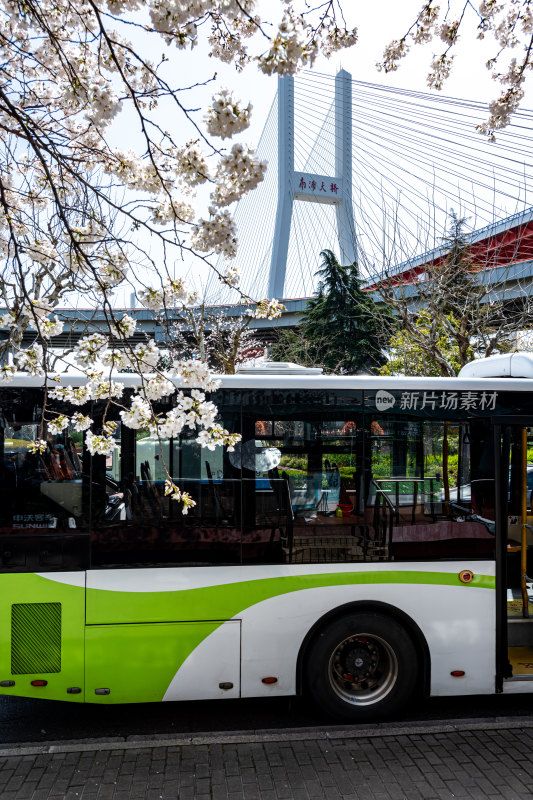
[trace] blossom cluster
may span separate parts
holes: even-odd
[[[280,75],[294,74],[297,70],[301,61],[307,68],[312,66],[319,50],[316,40],[306,44],[307,28],[303,16],[296,14],[290,6],[284,13],[277,34],[273,38],[269,50],[258,59],[260,69],[267,74],[276,73]]]
[[[231,287],[237,287],[239,283],[240,279],[240,271],[238,265],[231,265],[221,277],[221,280],[227,285]]]
[[[117,320],[117,326],[121,334],[126,338],[132,337],[135,332],[137,324],[137,321],[129,315],[125,314],[120,320]]]
[[[214,377],[206,363],[195,359],[180,361],[175,361],[173,365],[173,375],[185,386],[199,387],[209,392],[215,391],[220,386],[220,381]]]
[[[238,101],[229,89],[221,89],[213,98],[211,107],[207,111],[205,119],[207,129],[210,135],[219,137],[223,139],[233,136],[235,133],[239,133],[249,127],[252,107],[250,103],[245,107],[241,107]]]
[[[147,378],[143,395],[136,394],[132,399],[129,409],[120,411],[121,422],[127,427],[135,429],[148,429],[151,435],[164,439],[179,437],[184,428],[198,430],[197,443],[213,451],[216,446],[228,446],[231,450],[241,438],[239,434],[231,434],[216,422],[217,408],[212,402],[207,400],[205,392],[194,388],[187,394],[180,390],[176,396],[176,402],[173,408],[164,414],[155,414],[150,401],[176,392],[176,386],[163,376],[155,375]],[[217,386],[205,368],[201,370],[195,370],[194,379],[197,383],[204,378],[203,382],[211,389]],[[189,373],[189,380],[193,379],[193,371],[191,366],[182,365],[182,375]]]
[[[152,430],[155,421],[150,403],[139,395],[134,395],[131,401],[129,409],[120,411],[120,416],[123,423],[128,427],[134,429],[139,429],[148,428]]]
[[[512,115],[518,108],[521,101],[524,95],[524,91],[521,86],[522,81],[518,81],[517,84],[504,91],[497,99],[489,103],[489,109],[490,115],[487,120],[476,127],[482,133],[487,135],[491,141],[495,139],[494,132],[496,130],[504,128],[510,123]]]
[[[210,55],[225,63],[234,63],[237,70],[241,71],[250,60],[245,42],[245,40],[253,36],[260,29],[261,21],[258,15],[241,18],[236,15],[233,21],[233,31],[229,31],[225,24],[215,24],[211,35],[208,40],[210,47]]]
[[[96,434],[89,430],[85,436],[85,444],[91,455],[99,454],[107,456],[112,454],[119,444],[111,437],[100,434]]]
[[[427,81],[430,88],[441,89],[450,74],[454,56],[448,52],[458,44],[460,29],[464,22],[466,11],[472,9],[477,15],[479,39],[484,39],[491,33],[496,45],[495,53],[486,63],[487,68],[492,71],[492,78],[504,86],[500,96],[489,104],[490,116],[485,122],[477,126],[477,130],[494,140],[494,130],[506,127],[519,106],[524,94],[523,86],[526,72],[533,69],[533,49],[531,45],[533,33],[533,9],[530,0],[510,0],[507,4],[497,0],[480,0],[477,11],[471,3],[458,3],[454,14],[453,2],[449,2],[442,10],[430,0],[426,0],[411,27],[401,39],[393,41],[385,48],[382,59],[377,67],[387,72],[396,70],[400,61],[409,51],[408,38],[416,44],[426,43],[438,37],[446,46],[445,51],[433,55]],[[511,58],[505,68],[498,72],[493,69],[513,48],[521,48],[524,54],[521,58]]]
[[[49,318],[45,318],[39,321],[35,326],[43,338],[48,338],[60,335],[62,332],[65,324],[56,317],[53,319]],[[30,321],[30,327],[34,326]]]
[[[245,194],[253,189],[263,180],[266,169],[266,162],[260,161],[254,158],[253,149],[241,144],[234,144],[229,154],[222,157],[219,163],[216,175],[217,186],[211,196],[212,201],[215,206],[226,206],[238,200]]]
[[[108,346],[108,340],[106,336],[98,333],[94,333],[80,339],[76,347],[75,356],[76,363],[83,367],[91,366],[97,363],[101,356]]]
[[[193,221],[195,213],[193,206],[174,196],[172,197],[162,198],[155,207],[152,214],[153,221],[157,224],[163,224],[176,221],[180,223],[189,223]]]
[[[409,45],[405,38],[398,40],[394,40],[387,45],[383,54],[382,61],[377,63],[376,66],[379,71],[383,70],[386,73],[398,70],[399,61],[406,56],[409,51]]]
[[[70,419],[65,415],[58,415],[52,420],[48,422],[48,430],[51,434],[55,435],[61,433],[64,429],[68,427]]]
[[[209,176],[209,169],[204,155],[198,146],[197,142],[191,141],[186,144],[183,148],[177,150],[175,154],[177,174],[181,181],[190,187],[205,183]]]
[[[126,264],[120,262],[120,260],[107,260],[102,263],[100,263],[98,269],[98,281],[97,288],[104,291],[109,288],[116,287],[126,279],[128,269]]]
[[[357,40],[357,29],[339,28],[333,16],[323,15],[321,22],[316,28],[306,20],[305,14],[298,14],[290,2],[288,2],[276,34],[271,41],[270,48],[260,56],[256,60],[260,69],[267,74],[274,74],[285,75],[294,74],[302,65],[311,68],[321,50],[327,57],[340,49],[352,46]],[[329,8],[333,8],[333,4],[328,4]]]
[[[185,516],[190,508],[195,507],[196,503],[192,498],[189,493],[181,491],[170,478],[165,481],[165,496],[169,496],[172,501],[180,501],[183,503],[182,512]]]
[[[253,316],[258,319],[272,319],[279,318],[282,314],[282,312],[287,308],[281,303],[274,299],[265,299],[257,303]]]
[[[200,219],[198,223],[194,225],[191,239],[193,244],[198,251],[208,253],[212,252],[223,255],[229,259],[235,258],[237,251],[237,241],[235,224],[230,214],[227,210],[219,211],[214,207],[209,208],[211,216],[206,220]]]
[[[424,4],[417,17],[414,29],[411,34],[413,41],[418,44],[427,42],[431,40],[436,28],[438,20],[440,8],[434,5],[429,1]]]
[[[155,369],[157,367],[160,357],[160,352],[154,340],[152,339],[145,342],[138,343],[133,350],[131,361],[136,367],[136,371],[143,371]]]
[[[212,427],[201,430],[197,438],[197,442],[202,446],[210,450],[215,450],[217,446],[225,445],[230,453],[234,451],[235,445],[239,442],[241,438],[239,434],[231,434],[219,425],[213,425]]]
[[[41,264],[48,264],[53,261],[57,256],[56,248],[50,243],[42,240],[36,240],[25,245],[24,252],[31,257],[32,260]]]
[[[451,22],[447,21],[443,22],[438,29],[439,36],[445,43],[450,44],[454,44],[457,40],[460,23],[459,19]]]
[[[33,454],[40,453],[44,453],[47,448],[47,441],[40,439],[31,442],[28,448],[29,452]]]
[[[431,63],[431,70],[428,75],[427,80],[429,86],[438,90],[442,89],[443,84],[449,76],[452,66],[454,56],[449,56],[445,54],[441,54],[440,56],[434,56],[434,57]]]
[[[0,364],[0,382],[7,382],[11,381],[16,371],[14,366],[9,364]]]
[[[159,311],[164,308],[171,308],[180,303],[188,305],[195,302],[196,297],[194,293],[182,278],[168,280],[158,289],[151,287],[141,290],[137,293],[140,301],[145,307],[155,311]]]
[[[239,434],[231,434],[217,423],[218,408],[206,397],[206,391],[214,391],[220,385],[204,362],[190,361],[175,361],[172,366],[173,381],[164,375],[156,372],[145,375],[138,393],[133,396],[128,408],[120,410],[120,419],[125,426],[135,429],[148,429],[151,435],[163,438],[178,437],[184,428],[198,430],[197,441],[203,446],[213,450],[217,446],[233,447],[240,438]],[[104,373],[97,363],[87,370],[88,382],[80,387],[54,387],[49,390],[49,398],[69,402],[74,405],[83,405],[90,400],[122,398],[125,385],[104,378]],[[114,435],[116,423],[108,421],[103,423],[101,433],[91,431],[92,421],[90,416],[77,412],[71,416],[56,414],[54,418],[48,421],[48,432],[58,434],[68,426],[72,426],[79,431],[86,431],[85,442],[90,453],[109,455],[117,447]],[[174,407],[164,414],[155,412],[151,402],[171,395],[176,395]],[[151,342],[138,357],[146,361],[159,359],[159,353]],[[82,352],[93,352],[103,343],[92,339],[93,349],[82,346]],[[191,387],[189,394],[177,389],[175,380],[183,386]]]
[[[82,432],[88,430],[92,423],[92,419],[88,415],[84,415],[80,412],[76,412],[70,419],[70,423],[76,431]]]
[[[140,159],[134,151],[131,150],[123,152],[119,151],[114,151],[113,158],[105,160],[105,171],[118,177],[128,188],[140,191],[145,191],[151,193],[158,193],[161,188],[161,183],[158,172],[153,163],[145,161],[147,159]]]
[[[44,355],[43,347],[38,344],[34,344],[32,347],[20,352],[15,356],[19,369],[26,371],[33,376],[41,376],[45,374]]]
[[[103,370],[95,368],[87,371],[88,380],[84,385],[77,387],[70,386],[62,387],[54,387],[50,389],[48,394],[50,398],[70,403],[75,406],[81,406],[91,400],[121,398],[124,391],[124,384],[111,380],[105,380]]]
[[[51,310],[50,305],[44,301],[36,300],[28,300],[21,308],[19,314],[9,311],[0,317],[0,325],[12,329],[16,328],[19,324],[26,325],[31,329],[36,330],[42,338],[47,339],[62,333],[65,324],[56,317],[53,318],[46,316]]]

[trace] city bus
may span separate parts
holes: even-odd
[[[68,428],[56,435],[40,429],[44,390],[39,378],[20,373],[0,388],[1,429],[0,578],[0,691],[5,695],[101,704],[308,695],[328,717],[353,722],[391,717],[414,697],[527,692],[533,687],[533,596],[530,559],[533,546],[533,354],[523,353],[472,362],[455,378],[322,375],[319,370],[273,364],[223,377],[213,397],[223,427],[242,436],[235,450],[201,448],[194,431],[185,428],[179,439],[157,440],[149,432],[116,425],[114,454],[90,456],[80,433]],[[184,516],[180,504],[164,495],[165,467],[179,489],[188,491],[197,504]],[[140,379],[120,374],[127,393],[134,393]],[[83,410],[97,421],[104,405],[96,401]],[[85,375],[61,376],[66,385],[83,385]],[[32,452],[31,442],[41,437],[47,442],[44,452]],[[164,412],[175,402],[171,395],[157,406]],[[54,408],[62,413],[77,411],[57,402]]]

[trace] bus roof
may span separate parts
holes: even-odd
[[[527,378],[501,377],[419,377],[360,375],[267,375],[263,374],[254,374],[220,375],[220,389],[250,389],[254,390],[267,389],[290,390],[302,389],[359,390],[397,390],[401,389],[432,390],[447,388],[451,391],[463,390],[496,391],[533,391],[533,381]],[[31,376],[26,373],[16,373],[10,380],[2,384],[4,389],[42,387],[44,382],[42,377]],[[88,382],[87,375],[67,373],[56,376],[59,380],[49,381],[47,386],[51,389],[57,386],[81,386]],[[137,388],[141,386],[141,378],[136,374],[116,373],[111,376],[127,388]],[[179,382],[175,381],[177,387],[180,388]]]

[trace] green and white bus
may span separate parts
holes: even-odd
[[[532,548],[533,430],[533,353],[475,361],[457,379],[321,375],[310,369],[269,366],[223,378],[214,398],[224,427],[243,436],[235,451],[202,449],[193,432],[160,442],[144,431],[117,426],[115,455],[92,457],[74,431],[45,435],[47,451],[33,454],[28,444],[37,438],[44,400],[40,379],[21,374],[0,389],[1,431],[0,526],[0,691],[7,695],[101,704],[309,694],[326,714],[344,720],[378,719],[393,714],[417,692],[438,696],[523,692],[533,690],[533,609],[529,597],[529,554]],[[186,516],[164,493],[163,458],[176,485],[190,492],[197,504]],[[134,391],[138,378],[121,375],[119,379]],[[69,385],[84,384],[85,376],[66,376]],[[86,410],[97,420],[99,404]],[[168,411],[173,398],[160,405]]]

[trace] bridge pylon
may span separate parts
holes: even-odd
[[[294,201],[330,204],[335,206],[340,260],[342,264],[351,264],[357,259],[357,243],[352,201],[352,76],[345,70],[341,70],[336,74],[334,107],[335,115],[335,175],[321,175],[294,170],[294,80],[292,76],[278,77],[278,195],[276,217],[268,286],[268,297],[279,298],[284,296],[286,269]]]

